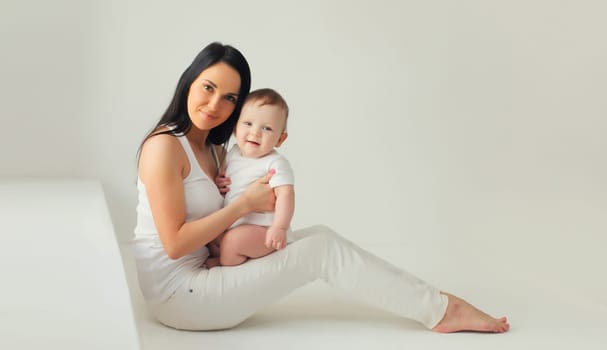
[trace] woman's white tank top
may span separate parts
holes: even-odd
[[[190,254],[175,260],[169,258],[163,248],[153,219],[144,183],[138,177],[137,184],[138,193],[137,216],[137,223],[134,231],[133,248],[137,269],[140,287],[147,302],[155,304],[164,302],[185,282],[192,276],[194,272],[201,269],[209,254],[208,250],[205,246]],[[182,135],[177,136],[187,156],[190,166],[190,172],[183,182],[185,198],[186,222],[199,219],[221,209],[223,202],[223,198],[219,192],[213,180],[208,177],[200,167],[186,137]]]

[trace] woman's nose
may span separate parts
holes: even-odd
[[[221,99],[221,96],[217,95],[216,95],[210,98],[208,105],[211,110],[216,111],[219,107]]]

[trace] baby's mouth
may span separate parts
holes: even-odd
[[[255,146],[259,146],[260,144],[257,142],[249,140],[247,140],[247,143],[255,145]]]

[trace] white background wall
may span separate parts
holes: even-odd
[[[603,253],[607,244],[607,101],[607,44],[606,3],[602,1],[440,1],[244,1],[240,2],[198,1],[153,2],[137,0],[103,2],[63,0],[53,2],[5,0],[0,5],[0,84],[2,132],[0,155],[0,177],[46,176],[95,177],[103,181],[119,241],[128,242],[134,225],[136,153],[140,140],[167,107],[179,76],[201,48],[215,39],[239,47],[249,60],[253,74],[253,88],[273,87],[282,92],[291,106],[290,137],[281,150],[291,159],[297,175],[297,207],[294,228],[325,222],[350,239],[448,289],[517,290],[519,283],[565,297],[584,291],[590,300],[607,305],[607,259]],[[458,285],[459,275],[479,276],[479,286]]]

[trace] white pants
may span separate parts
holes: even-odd
[[[233,327],[242,322],[258,310],[285,296],[297,288],[319,278],[370,304],[409,319],[417,320],[429,328],[433,327],[443,318],[447,305],[447,297],[441,294],[439,290],[416,277],[380,259],[343,238],[325,226],[316,226],[293,232],[295,241],[283,249],[262,258],[250,260],[239,266],[216,267],[192,272],[192,276],[163,304],[151,306],[152,311],[160,322],[171,327],[188,330],[213,330]]]

